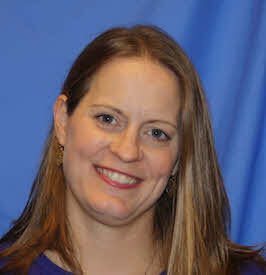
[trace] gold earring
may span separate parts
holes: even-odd
[[[170,176],[168,180],[167,187],[166,185],[165,192],[169,195],[171,195],[172,191],[173,193],[174,186],[176,183],[175,176],[171,175]]]
[[[61,167],[63,163],[64,147],[65,146],[62,146],[57,140],[56,156],[56,160],[58,167]]]

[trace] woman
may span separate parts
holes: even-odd
[[[18,272],[32,274],[99,274],[167,274],[171,275],[184,274],[263,274],[265,262],[257,250],[235,244],[227,237],[227,227],[230,220],[230,210],[215,152],[206,101],[197,73],[182,49],[166,34],[154,27],[138,26],[131,28],[116,28],[105,32],[88,45],[74,63],[54,107],[54,123],[51,129],[40,168],[36,177],[29,200],[21,216],[1,239],[2,249],[0,257],[4,266],[0,272]]]

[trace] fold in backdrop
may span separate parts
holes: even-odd
[[[159,26],[177,40],[189,55],[200,74],[210,106],[214,131],[216,147],[232,209],[232,225],[231,236],[234,241],[243,244],[251,244],[264,242],[266,238],[266,165],[265,161],[266,145],[266,96],[265,85],[266,0],[143,0],[127,1],[121,0],[107,1],[100,0],[90,1],[76,0],[40,1],[32,0],[24,1],[0,1],[0,144],[1,148],[0,167],[0,232],[1,236],[9,227],[10,222],[20,214],[26,202],[39,162],[40,156],[52,119],[52,108],[63,81],[73,61],[83,48],[97,35],[108,28],[116,26],[131,26],[137,24],[151,24]]]

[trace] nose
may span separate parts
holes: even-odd
[[[143,156],[143,151],[142,153],[141,147],[139,143],[138,136],[135,130],[133,130],[127,129],[122,132],[117,134],[114,136],[110,145],[110,151],[114,154],[121,160],[125,162],[132,162],[141,160]]]

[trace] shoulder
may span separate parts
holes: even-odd
[[[265,275],[266,273],[266,266],[262,264],[261,265],[253,262],[246,262],[241,265],[241,275]]]
[[[29,270],[28,275],[42,275],[46,274],[53,275],[71,275],[73,274],[62,269],[58,266],[52,262],[43,254],[41,254],[41,255],[37,257],[31,265]],[[12,275],[15,273],[13,272],[3,273],[2,274],[1,269],[6,263],[7,265],[8,258],[4,257],[0,258],[0,274],[7,275]],[[9,247],[11,245],[9,244],[0,244],[0,252]]]
[[[61,268],[55,264],[50,260],[43,254],[41,254],[41,255],[37,257],[35,261],[33,262],[29,271],[29,275],[47,274],[54,275],[73,275],[73,273],[69,272],[66,271]]]

